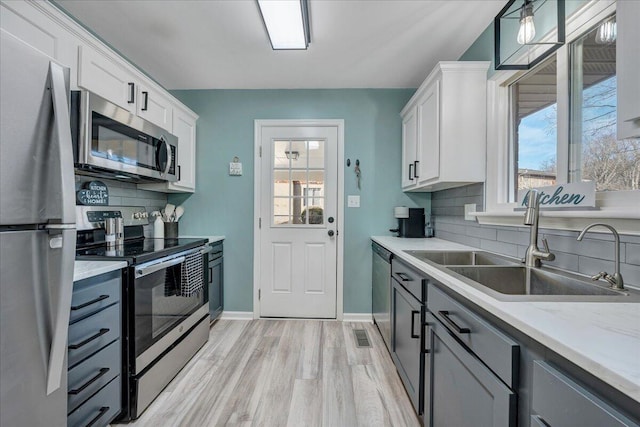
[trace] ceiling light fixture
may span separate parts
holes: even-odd
[[[534,38],[536,33],[535,30],[533,5],[532,1],[525,0],[520,12],[520,25],[519,30],[517,36],[517,40],[518,44],[522,45],[530,43]]]
[[[612,44],[616,41],[617,33],[617,27],[615,17],[613,17],[603,22],[599,27],[595,37],[595,42],[598,44],[603,44],[608,45]]]
[[[298,160],[300,155],[299,151],[287,151],[289,150],[285,151],[285,156],[286,154],[287,159],[292,160]]]
[[[308,9],[307,0],[257,0],[261,15],[270,40],[273,50],[306,50],[311,40],[310,39]]]

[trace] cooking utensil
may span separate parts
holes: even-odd
[[[177,207],[176,208],[174,213],[175,219],[177,222],[184,213],[184,209],[181,205]]]
[[[172,216],[175,210],[175,205],[168,203],[167,203],[164,210],[166,217],[166,221],[168,222],[172,221]]]

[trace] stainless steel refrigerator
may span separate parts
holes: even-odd
[[[68,102],[69,94],[69,70],[55,63],[38,51],[2,31],[0,50],[0,127],[0,426],[66,426],[67,406],[67,333],[72,290],[75,252],[75,189]]]

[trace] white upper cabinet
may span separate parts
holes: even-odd
[[[136,114],[136,80],[134,75],[130,71],[123,67],[108,56],[88,46],[80,46],[78,54],[79,61],[78,70],[78,86],[96,94],[129,111]]]
[[[440,62],[423,83],[401,112],[403,120],[403,173],[402,182],[403,190],[429,192],[484,181],[485,177],[486,142],[486,78],[489,62]]]
[[[134,74],[130,68],[112,56],[87,46],[80,46],[78,55],[79,59],[78,72],[78,86],[94,93],[156,125],[172,133],[172,104],[170,99],[159,91],[154,89],[151,85]]]
[[[175,129],[173,129],[173,108],[171,100],[149,86],[142,83],[138,83],[137,100],[137,115],[175,134]]]
[[[617,76],[617,135],[618,139],[633,137],[640,137],[640,32],[640,27],[638,23],[640,16],[640,1],[618,1],[616,17],[618,30],[616,46]]]

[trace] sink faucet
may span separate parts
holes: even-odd
[[[527,198],[527,207],[524,218],[524,225],[530,225],[530,242],[526,252],[524,262],[527,267],[541,267],[541,259],[547,261],[551,261],[555,260],[555,255],[549,251],[549,247],[546,239],[541,240],[544,246],[544,250],[540,250],[537,245],[538,237],[539,207],[539,198],[540,196],[537,190],[533,189],[529,191]]]
[[[588,230],[594,227],[599,226],[605,227],[611,231],[615,239],[614,258],[614,264],[615,272],[613,276],[606,272],[603,271],[590,278],[595,281],[603,278],[610,284],[612,288],[619,290],[624,290],[623,276],[620,273],[620,259],[619,255],[620,251],[620,240],[619,235],[615,228],[607,224],[601,223],[592,223],[584,228],[580,233],[576,240],[581,241]]]

